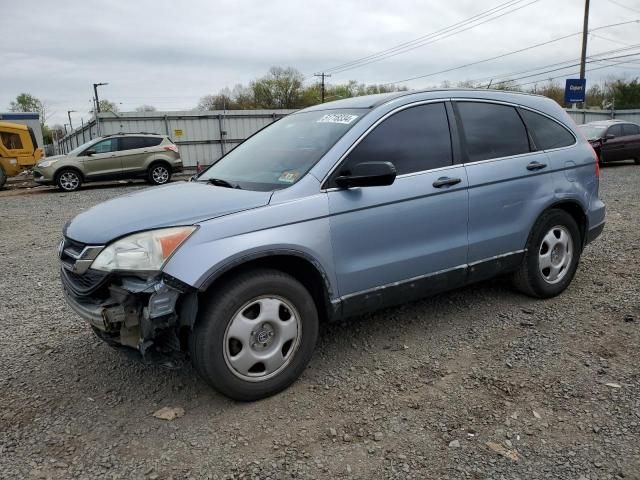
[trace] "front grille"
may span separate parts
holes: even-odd
[[[65,285],[71,289],[75,293],[79,295],[87,295],[95,291],[103,285],[107,278],[108,274],[105,272],[101,272],[93,270],[88,270],[83,274],[77,274],[72,272],[65,268],[62,268],[62,275]]]
[[[109,273],[88,269],[98,252],[102,247],[89,246],[65,237],[60,246],[59,254],[62,265],[62,278],[66,287],[74,293],[78,295],[87,295],[95,291],[103,285]]]

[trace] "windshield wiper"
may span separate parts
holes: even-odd
[[[216,178],[210,178],[206,180],[213,185],[227,188],[231,188],[240,189],[240,185],[233,185],[227,181],[222,179]]]

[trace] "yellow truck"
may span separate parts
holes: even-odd
[[[32,129],[25,125],[0,121],[0,189],[4,186],[6,179],[34,166],[43,156],[43,149],[38,147],[36,138]]]

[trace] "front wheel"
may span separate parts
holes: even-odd
[[[171,172],[169,168],[166,164],[162,163],[156,163],[151,165],[148,172],[148,179],[149,183],[156,185],[161,185],[165,184],[170,181],[171,176]]]
[[[59,189],[63,191],[70,192],[78,190],[80,188],[82,181],[80,175],[77,171],[71,169],[67,169],[60,172],[57,177],[57,184]]]
[[[206,304],[191,335],[190,344],[190,353],[194,366],[206,382],[222,393],[236,400],[250,401],[268,397],[286,388],[296,380],[310,361],[318,334],[318,313],[313,299],[305,287],[293,277],[277,270],[260,270],[238,275],[222,286]]]
[[[576,271],[581,252],[581,236],[575,220],[565,210],[553,209],[544,213],[537,221],[528,242],[525,257],[519,269],[514,275],[514,284],[519,290],[528,295],[540,298],[549,298],[557,295],[564,291],[571,282]]]

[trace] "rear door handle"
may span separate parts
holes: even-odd
[[[526,168],[531,171],[539,170],[547,167],[547,164],[538,162],[536,161],[532,161],[534,162],[529,163]]]
[[[438,188],[442,188],[442,187],[455,185],[461,182],[460,178],[441,177],[432,183],[433,187]]]

